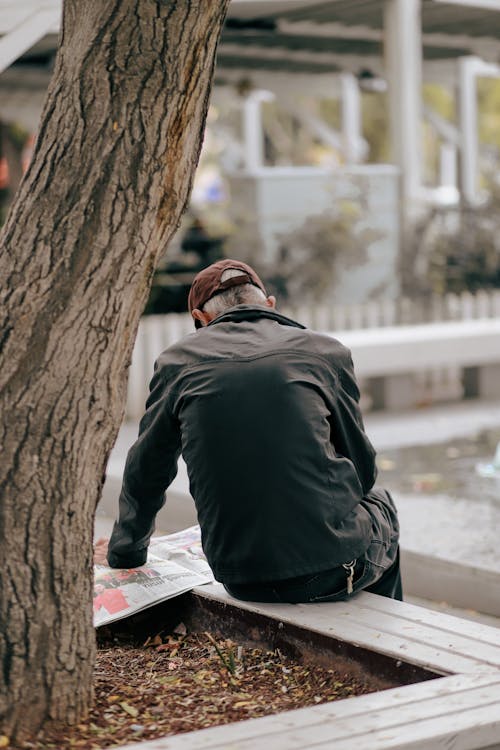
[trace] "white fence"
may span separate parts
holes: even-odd
[[[283,313],[316,330],[334,332],[381,328],[428,323],[475,320],[489,318],[500,318],[500,289],[488,292],[482,291],[475,294],[448,295],[419,303],[406,299],[395,301],[370,302],[363,305],[280,308]],[[193,321],[187,313],[143,317],[140,324],[130,370],[126,414],[128,419],[138,419],[142,415],[155,360],[161,352],[177,339],[194,330]],[[436,367],[416,373],[414,403],[420,405],[441,401],[458,400],[465,394],[461,367]],[[368,409],[373,400],[365,391],[365,405]],[[362,386],[363,374],[359,373]]]
[[[348,330],[403,325],[500,317],[500,290],[483,291],[473,294],[466,292],[459,294],[449,294],[416,301],[406,298],[368,302],[364,304],[339,306],[331,305],[284,307],[283,312],[307,326],[317,330]]]

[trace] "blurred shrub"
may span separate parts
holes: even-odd
[[[488,197],[480,206],[471,206],[464,203],[454,208],[434,208],[418,223],[411,241],[406,244],[404,256],[403,285],[405,293],[414,296],[421,294],[440,294],[500,287],[500,185],[496,182],[490,182]]]
[[[368,247],[383,236],[382,232],[366,226],[366,222],[363,218],[365,212],[360,201],[338,201],[332,210],[308,217],[300,227],[279,236],[279,250],[277,262],[267,275],[280,298],[292,302],[322,302],[329,296],[343,271],[364,265],[368,259]]]

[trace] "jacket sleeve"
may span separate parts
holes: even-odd
[[[130,449],[127,457],[119,503],[119,518],[115,523],[108,547],[108,562],[111,567],[118,568],[138,567],[146,562],[149,541],[154,529],[155,518],[165,501],[165,490],[175,478],[181,443],[180,427],[178,422],[169,411],[167,404],[169,389],[164,377],[163,369],[157,367],[150,386],[150,393],[146,406],[146,411],[140,423],[138,439]]]
[[[339,454],[349,459],[353,464],[361,484],[365,496],[373,486],[377,475],[375,460],[376,453],[368,437],[365,432],[361,412],[359,405],[360,392],[355,378],[352,360],[349,350],[344,349],[345,355],[342,359],[340,366],[336,368],[338,379],[334,394],[331,419],[331,438],[335,451]]]

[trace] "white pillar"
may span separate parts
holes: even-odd
[[[457,149],[455,145],[444,141],[440,146],[439,168],[440,174],[440,185],[448,187],[457,187]]]
[[[342,129],[343,149],[345,160],[348,164],[356,163],[362,160],[363,157],[364,145],[362,133],[362,124],[360,94],[358,82],[355,76],[349,73],[344,73],[340,76],[341,86],[342,116]]]
[[[421,187],[422,131],[422,104],[421,100],[422,70],[421,13],[421,0],[386,0],[384,8],[385,44],[385,61],[387,73],[393,162],[401,169],[402,207],[403,226],[418,209],[418,203]]]
[[[459,122],[461,138],[460,165],[460,188],[461,194],[465,201],[472,204],[477,202],[478,192],[478,136],[476,79],[477,73],[477,60],[473,57],[463,57],[458,60],[459,69],[458,74],[459,86],[458,90],[459,106]]]
[[[244,153],[244,162],[246,171],[251,172],[263,166],[264,160],[264,138],[263,133],[261,108],[262,102],[274,100],[274,96],[271,92],[263,90],[257,90],[252,92],[246,97],[243,107],[243,131]]]

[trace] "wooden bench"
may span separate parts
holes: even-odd
[[[500,318],[404,326],[329,333],[351,349],[356,374],[359,379],[368,381],[373,408],[394,410],[414,408],[416,404],[415,374],[442,368],[457,368],[462,371],[463,396],[467,398],[478,397],[486,399],[500,399]]]
[[[219,608],[219,617],[229,619],[236,610],[273,622],[282,631],[297,628],[311,632],[353,652],[357,650],[389,660],[395,668],[412,667],[441,677],[367,695],[152,741],[127,746],[128,750],[254,750],[306,750],[310,748],[344,750],[376,750],[430,748],[471,750],[500,748],[500,630],[363,592],[348,602],[310,605],[269,605],[239,602],[230,597],[218,583],[196,589],[192,594],[208,608]]]

